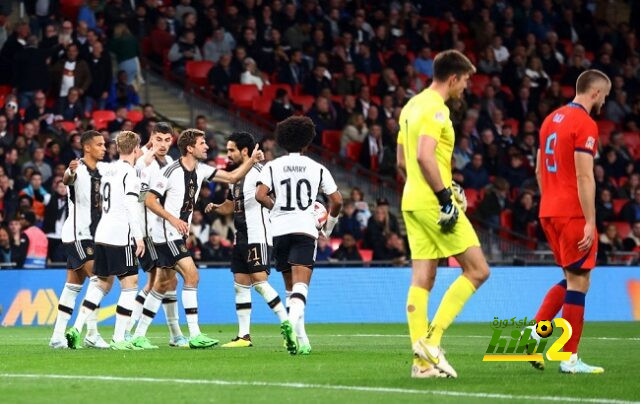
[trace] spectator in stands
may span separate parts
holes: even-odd
[[[631,153],[626,145],[623,132],[619,131],[615,131],[611,133],[610,140],[608,147],[616,152],[618,159],[622,160],[626,162],[631,162],[634,160]]]
[[[364,85],[361,90],[358,98],[356,102],[356,110],[360,112],[367,118],[368,118],[369,109],[376,104],[372,103],[370,87],[368,85]]]
[[[623,186],[618,189],[619,193],[619,197],[630,198],[634,195],[636,189],[640,188],[640,174],[635,172],[629,176],[629,179]]]
[[[11,35],[7,39],[0,50],[0,85],[12,85],[15,81],[13,74],[14,58],[26,45],[30,32],[29,26],[26,22],[22,21],[17,23]]]
[[[107,132],[112,133],[122,130],[124,123],[127,119],[127,107],[121,106],[116,108],[116,118],[108,122],[107,127]]]
[[[346,63],[344,68],[343,75],[339,77],[336,83],[336,94],[340,95],[344,95],[348,94],[355,95],[359,93],[364,83],[362,81],[360,77],[356,76],[356,70],[353,62]]]
[[[211,38],[205,42],[203,49],[204,55],[204,60],[208,60],[217,63],[223,55],[230,55],[235,47],[235,41],[231,35],[223,30],[225,29],[219,26],[215,29]]]
[[[517,233],[527,235],[529,225],[535,225],[538,221],[538,208],[534,203],[533,194],[530,192],[523,192],[516,203],[513,208],[512,223],[512,230]]]
[[[9,228],[11,247],[11,259],[16,264],[16,268],[20,269],[24,268],[25,261],[27,256],[27,252],[29,244],[27,236],[22,232],[23,228],[20,220],[16,218],[9,221]]]
[[[140,73],[139,68],[139,61],[138,57],[140,53],[139,44],[137,38],[132,35],[125,24],[118,24],[114,26],[113,32],[113,36],[108,45],[109,50],[116,55],[116,60],[118,64],[118,70],[123,70],[127,72],[128,84],[130,84],[137,79]]]
[[[369,220],[365,232],[363,242],[363,247],[370,249],[374,249],[384,244],[386,236],[391,230],[391,228],[386,210],[383,206],[376,206],[373,216]]]
[[[39,219],[43,219],[44,215],[45,207],[49,202],[51,198],[51,194],[42,186],[43,178],[39,172],[35,171],[30,177],[28,186],[21,190],[19,196],[25,195],[31,198],[34,212]]]
[[[483,165],[483,157],[481,153],[474,153],[471,160],[465,167],[462,172],[464,176],[465,180],[464,187],[478,190],[484,188],[489,182],[489,177],[488,173],[486,169]]]
[[[631,113],[632,111],[630,107],[627,103],[627,95],[626,91],[620,90],[615,92],[613,99],[608,99],[605,108],[605,118],[618,124],[622,124],[625,120],[627,115]]]
[[[636,188],[634,195],[632,200],[625,204],[620,213],[620,219],[629,223],[633,223],[640,220],[640,188]]]
[[[314,105],[308,114],[309,118],[311,118],[315,125],[317,135],[314,139],[315,144],[320,144],[322,140],[322,132],[325,130],[335,130],[337,127],[337,117],[335,111],[331,108],[329,99],[323,97],[317,97],[315,101]]]
[[[317,241],[316,258],[316,262],[324,262],[329,261],[333,251],[329,242],[326,237],[319,237]],[[0,233],[0,246],[1,244],[1,235]]]
[[[358,249],[355,238],[350,233],[345,233],[342,237],[342,241],[338,249],[331,254],[331,259],[339,261],[362,261],[362,258]]]
[[[46,234],[48,241],[48,256],[51,261],[56,262],[63,262],[66,258],[61,240],[62,226],[68,215],[67,196],[67,188],[62,182],[60,176],[52,188],[54,192],[51,199],[47,205],[45,211],[43,226],[43,230]]]
[[[289,98],[289,93],[284,89],[280,88],[276,90],[276,95],[272,103],[270,109],[270,114],[272,118],[279,122],[285,119],[294,114],[297,109],[301,109],[300,107],[292,103]]]
[[[4,171],[9,178],[12,181],[20,176],[21,172],[21,168],[18,162],[18,150],[14,147],[10,146],[6,146],[4,156]],[[0,115],[0,124],[2,121],[2,115]],[[6,189],[5,192],[6,195]]]
[[[604,232],[604,223],[614,221],[616,220],[616,216],[614,212],[612,194],[611,196],[611,191],[605,188],[601,190],[597,199],[596,200],[596,222],[597,228],[599,232]]]
[[[374,73],[378,73],[381,71],[382,67],[379,59],[376,55],[372,54],[370,45],[366,43],[359,43],[359,53],[355,56],[354,61],[357,71],[369,75]]]
[[[478,72],[483,74],[490,75],[496,73],[500,73],[502,70],[502,65],[496,60],[494,51],[491,46],[487,46],[484,50],[478,62]]]
[[[310,74],[304,82],[303,89],[304,93],[315,97],[319,96],[323,89],[331,88],[331,82],[325,75],[326,68],[321,65],[316,65],[313,70],[311,76]]]
[[[356,208],[354,202],[350,200],[345,201],[342,214],[334,231],[335,236],[341,236],[348,233],[352,235],[358,241],[362,239],[362,228],[360,222],[358,221]]]
[[[611,148],[606,148],[604,158],[600,158],[599,161],[602,166],[607,177],[609,177],[617,179],[621,177],[626,175],[626,168],[628,162],[619,157],[615,149]]]
[[[297,85],[302,85],[303,81],[307,74],[307,67],[303,60],[303,55],[302,51],[298,49],[295,49],[290,52],[288,63],[279,70],[278,77],[279,82],[291,85],[293,87]]]
[[[343,129],[341,139],[341,144],[340,146],[342,155],[345,156],[347,151],[347,145],[352,142],[362,143],[369,133],[369,130],[365,124],[364,116],[360,113],[354,113],[351,117],[347,126]]]
[[[7,129],[7,118],[4,114],[0,114],[0,146],[6,149],[8,147],[14,144],[15,137],[13,133]]]
[[[616,225],[611,222],[606,228],[604,233],[600,234],[598,246],[597,259],[600,264],[605,264],[613,262],[612,258],[610,254],[615,252],[624,251],[624,247],[623,242],[618,232]]]
[[[385,145],[383,144],[382,133],[382,127],[378,124],[373,124],[370,128],[369,132],[362,142],[362,149],[361,149],[359,161],[362,166],[368,169],[373,170],[376,166],[379,167],[383,160],[385,149]]]
[[[20,266],[16,265],[17,269],[18,268],[22,267],[24,257],[18,245],[15,244],[9,234],[9,230],[5,227],[3,225],[0,229],[0,262],[3,264],[8,264],[13,263],[20,262]]]
[[[143,144],[148,141],[150,133],[149,129],[151,124],[157,122],[154,105],[147,103],[142,106],[143,119],[135,125],[134,130],[137,133],[141,136],[141,140]]]
[[[209,236],[208,240],[202,247],[202,259],[206,261],[211,261],[220,262],[229,261],[231,257],[231,252],[230,248],[222,244],[222,238],[215,230],[211,230]]]
[[[2,201],[4,217],[14,217],[16,211],[18,207],[18,195],[14,188],[14,180],[10,178],[5,174],[0,175],[0,190],[3,196],[1,201]]]
[[[68,94],[64,97],[59,99],[56,113],[62,116],[64,121],[71,121],[71,122],[79,120],[84,117],[84,109],[81,101],[80,100],[80,91],[77,87],[72,87],[68,90]]]
[[[640,246],[640,221],[637,221],[632,224],[631,232],[623,241],[623,246],[625,251],[636,251]]]
[[[204,220],[203,213],[196,209],[193,213],[191,227],[191,232],[199,239],[200,243],[204,244],[208,241],[210,232],[210,226]]]
[[[453,157],[455,164],[454,163],[455,168],[459,170],[463,170],[471,161],[473,154],[473,150],[471,146],[469,136],[460,136],[455,140],[457,140],[456,144],[454,148]]]
[[[26,163],[23,167],[24,168],[32,167],[35,171],[40,173],[42,181],[45,182],[52,176],[52,170],[48,163],[47,164],[44,160],[45,155],[44,148],[38,147],[33,151],[32,156],[32,160]]]
[[[30,122],[36,120],[39,122],[40,132],[42,133],[46,132],[48,127],[53,121],[53,110],[46,106],[46,97],[44,91],[36,91],[34,98],[34,102],[26,109],[25,114],[25,122]]]
[[[99,4],[99,0],[87,0],[80,8],[78,12],[78,23],[83,22],[86,24],[89,29],[95,29],[97,25],[96,20],[95,13],[98,8]]]
[[[185,74],[186,64],[187,61],[202,61],[202,56],[198,47],[195,42],[195,32],[192,30],[185,30],[177,42],[173,44],[169,51],[168,58],[171,63],[171,68],[174,73],[182,76]]]
[[[388,236],[384,245],[378,247],[373,250],[373,261],[392,261],[392,264],[396,266],[401,266],[406,265],[407,251],[404,242],[397,233],[391,232]]]
[[[0,48],[1,50],[6,41],[9,35],[8,36],[7,27],[7,22],[6,17],[4,14],[0,13]]]
[[[51,68],[52,81],[55,94],[61,97],[66,97],[72,88],[76,88],[80,96],[88,89],[92,80],[88,65],[84,60],[78,59],[78,46],[73,43],[67,47],[66,54],[66,58],[60,60]]]
[[[433,58],[431,48],[426,46],[420,50],[420,52],[414,62],[414,66],[417,72],[425,75],[430,78],[433,76]]]
[[[524,163],[524,158],[521,153],[517,153],[512,155],[509,159],[509,163],[508,167],[503,168],[502,176],[507,180],[512,188],[518,188],[529,178],[531,174],[528,168]]]
[[[382,72],[380,79],[376,87],[376,93],[379,97],[383,97],[388,94],[393,95],[399,85],[398,77],[393,69],[389,68],[385,68]]]
[[[90,113],[95,109],[102,110],[106,109],[109,93],[113,79],[111,58],[108,52],[104,52],[104,45],[97,40],[93,45],[87,62],[92,76],[92,80],[85,96],[85,112]]]
[[[19,98],[19,104],[23,107],[28,107],[32,103],[36,91],[45,91],[48,87],[48,78],[47,53],[38,48],[38,38],[33,35],[28,37],[25,47],[16,54],[13,66],[14,84],[17,90]]]
[[[139,97],[133,85],[129,84],[129,82],[126,71],[122,70],[117,73],[117,81],[111,85],[107,102],[107,107],[110,109],[114,109],[121,106],[127,108],[125,109],[130,110],[135,106],[139,105]]]
[[[121,24],[125,23],[128,17],[132,11],[130,2],[126,2],[123,0],[113,0],[107,4],[104,9],[105,21],[108,27],[113,27],[117,24]],[[114,34],[116,30],[114,27]]]
[[[157,64],[163,63],[163,55],[166,50],[170,49],[174,41],[174,37],[168,30],[167,20],[164,18],[158,18],[156,21],[155,26],[150,35],[151,51],[149,56],[151,60]]]
[[[494,181],[488,188],[482,200],[474,213],[474,216],[487,224],[491,228],[496,228],[500,227],[500,214],[502,212],[510,207],[508,198],[509,190],[509,183],[503,178],[497,177]]]
[[[258,70],[257,65],[254,59],[250,57],[244,58],[244,70],[240,77],[241,84],[251,84],[256,85],[259,91],[262,91],[264,84],[270,84],[268,79],[264,78],[262,73]]]

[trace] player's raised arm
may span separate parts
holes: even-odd
[[[578,194],[580,203],[586,222],[584,230],[584,237],[578,244],[578,248],[583,251],[588,250],[594,242],[595,228],[595,180],[593,171],[594,167],[594,158],[592,154],[579,151],[574,152],[577,181]]]
[[[79,163],[79,159],[75,159],[70,162],[69,167],[65,171],[63,177],[63,184],[66,185],[71,185],[75,182],[76,176],[76,171],[78,167]]]
[[[255,164],[263,160],[264,160],[264,154],[259,148],[259,144],[256,145],[251,155],[251,158],[243,162],[239,167],[234,170],[230,172],[223,170],[217,170],[214,175],[213,180],[218,182],[234,184],[236,183],[246,175],[253,166]]]

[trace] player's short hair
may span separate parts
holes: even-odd
[[[288,152],[300,152],[311,143],[316,134],[315,130],[315,126],[313,122],[309,117],[303,116],[291,116],[277,124],[275,132],[276,142]]]
[[[234,142],[239,151],[241,151],[245,148],[249,149],[248,150],[248,154],[250,157],[255,147],[256,142],[252,134],[248,132],[240,131],[242,132],[233,132],[227,140]]]
[[[169,123],[165,122],[156,122],[154,126],[153,131],[154,135],[156,133],[169,134],[173,134],[173,129],[171,125]]]
[[[134,132],[130,131],[121,131],[116,138],[116,143],[117,149],[120,154],[127,155],[131,154],[140,143],[140,139],[139,135]]]
[[[580,74],[576,82],[576,94],[583,94],[587,92],[595,83],[600,81],[604,81],[610,84],[611,82],[608,76],[603,72],[599,70],[595,69],[589,69]]]
[[[177,144],[179,149],[182,156],[186,156],[187,152],[187,146],[195,147],[197,138],[206,136],[203,131],[193,128],[189,128],[181,132],[178,138]]]
[[[433,76],[434,80],[442,82],[446,81],[450,76],[454,75],[458,76],[475,73],[476,69],[472,62],[463,54],[456,50],[447,50],[439,53],[435,58],[433,64]]]
[[[83,147],[91,141],[96,137],[102,137],[101,133],[95,130],[90,130],[83,132],[80,139],[81,145]]]

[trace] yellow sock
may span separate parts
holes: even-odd
[[[427,315],[428,297],[429,293],[426,289],[414,286],[410,286],[408,293],[406,307],[409,330],[412,345],[420,338],[426,334],[428,323]]]
[[[448,328],[470,298],[476,290],[469,279],[462,275],[453,282],[445,293],[429,330],[429,334],[428,338],[431,345],[439,346],[440,344],[443,332]]]

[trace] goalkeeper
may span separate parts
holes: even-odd
[[[405,105],[400,115],[397,156],[398,166],[407,176],[402,198],[402,209],[412,255],[412,276],[406,308],[411,340],[415,357],[410,374],[416,378],[439,377],[457,377],[457,373],[446,359],[440,346],[442,335],[477,289],[489,277],[489,269],[474,229],[465,214],[466,202],[462,189],[452,182],[451,162],[455,136],[446,101],[451,98],[460,98],[475,67],[462,53],[452,50],[439,53],[434,61],[434,74],[432,84]],[[462,273],[450,286],[444,295],[433,320],[429,325],[427,317],[427,306],[430,292],[435,281],[438,259],[455,256],[462,268]]]

